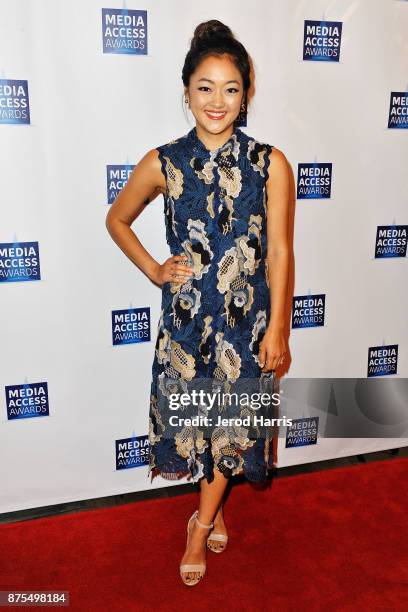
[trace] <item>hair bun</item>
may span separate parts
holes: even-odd
[[[197,47],[199,45],[208,43],[212,39],[216,39],[235,38],[230,28],[221,22],[217,20],[209,20],[198,25],[195,29],[193,38],[191,44],[191,48]]]

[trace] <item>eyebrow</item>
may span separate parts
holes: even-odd
[[[214,81],[204,77],[200,79],[199,78],[198,82],[205,81],[209,82],[213,84],[214,84]],[[231,83],[235,83],[239,84],[239,81],[235,80],[228,80],[230,81],[226,81],[225,84]]]

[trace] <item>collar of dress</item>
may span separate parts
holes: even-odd
[[[195,157],[216,159],[222,152],[229,150],[235,151],[239,141],[240,129],[234,125],[232,134],[228,140],[221,146],[214,150],[210,151],[199,138],[197,134],[196,125],[187,133],[187,142],[192,148],[194,158]]]

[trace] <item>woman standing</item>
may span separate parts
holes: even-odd
[[[187,134],[148,152],[134,169],[126,185],[109,211],[106,222],[109,233],[126,255],[154,282],[162,288],[162,299],[152,371],[149,424],[150,462],[148,473],[177,478],[188,475],[201,484],[199,506],[188,521],[186,550],[181,560],[180,573],[184,584],[195,585],[204,576],[206,567],[206,547],[217,553],[225,550],[228,537],[223,515],[223,497],[230,477],[241,472],[252,482],[265,481],[272,464],[271,428],[264,434],[249,435],[249,429],[241,426],[217,424],[216,415],[225,414],[225,405],[214,411],[212,423],[191,424],[193,420],[172,417],[203,415],[203,407],[174,410],[169,401],[176,394],[199,388],[203,381],[211,380],[213,391],[228,391],[238,382],[264,384],[268,377],[274,380],[274,372],[285,356],[284,313],[287,292],[289,251],[288,238],[289,167],[285,155],[277,148],[251,138],[233,124],[247,100],[250,83],[250,66],[247,52],[228,27],[214,19],[197,26],[183,67],[184,99],[197,123]],[[145,205],[160,193],[164,196],[166,237],[172,255],[161,265],[144,248],[130,227]],[[254,413],[250,405],[226,411],[240,417]]]

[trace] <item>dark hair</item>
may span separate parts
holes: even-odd
[[[230,28],[216,19],[201,23],[195,28],[194,35],[191,41],[190,49],[186,56],[182,72],[182,79],[185,87],[189,86],[190,78],[192,74],[203,59],[208,56],[226,54],[230,55],[241,75],[243,83],[245,97],[251,84],[250,75],[250,65],[248,53],[245,48],[234,36]]]

